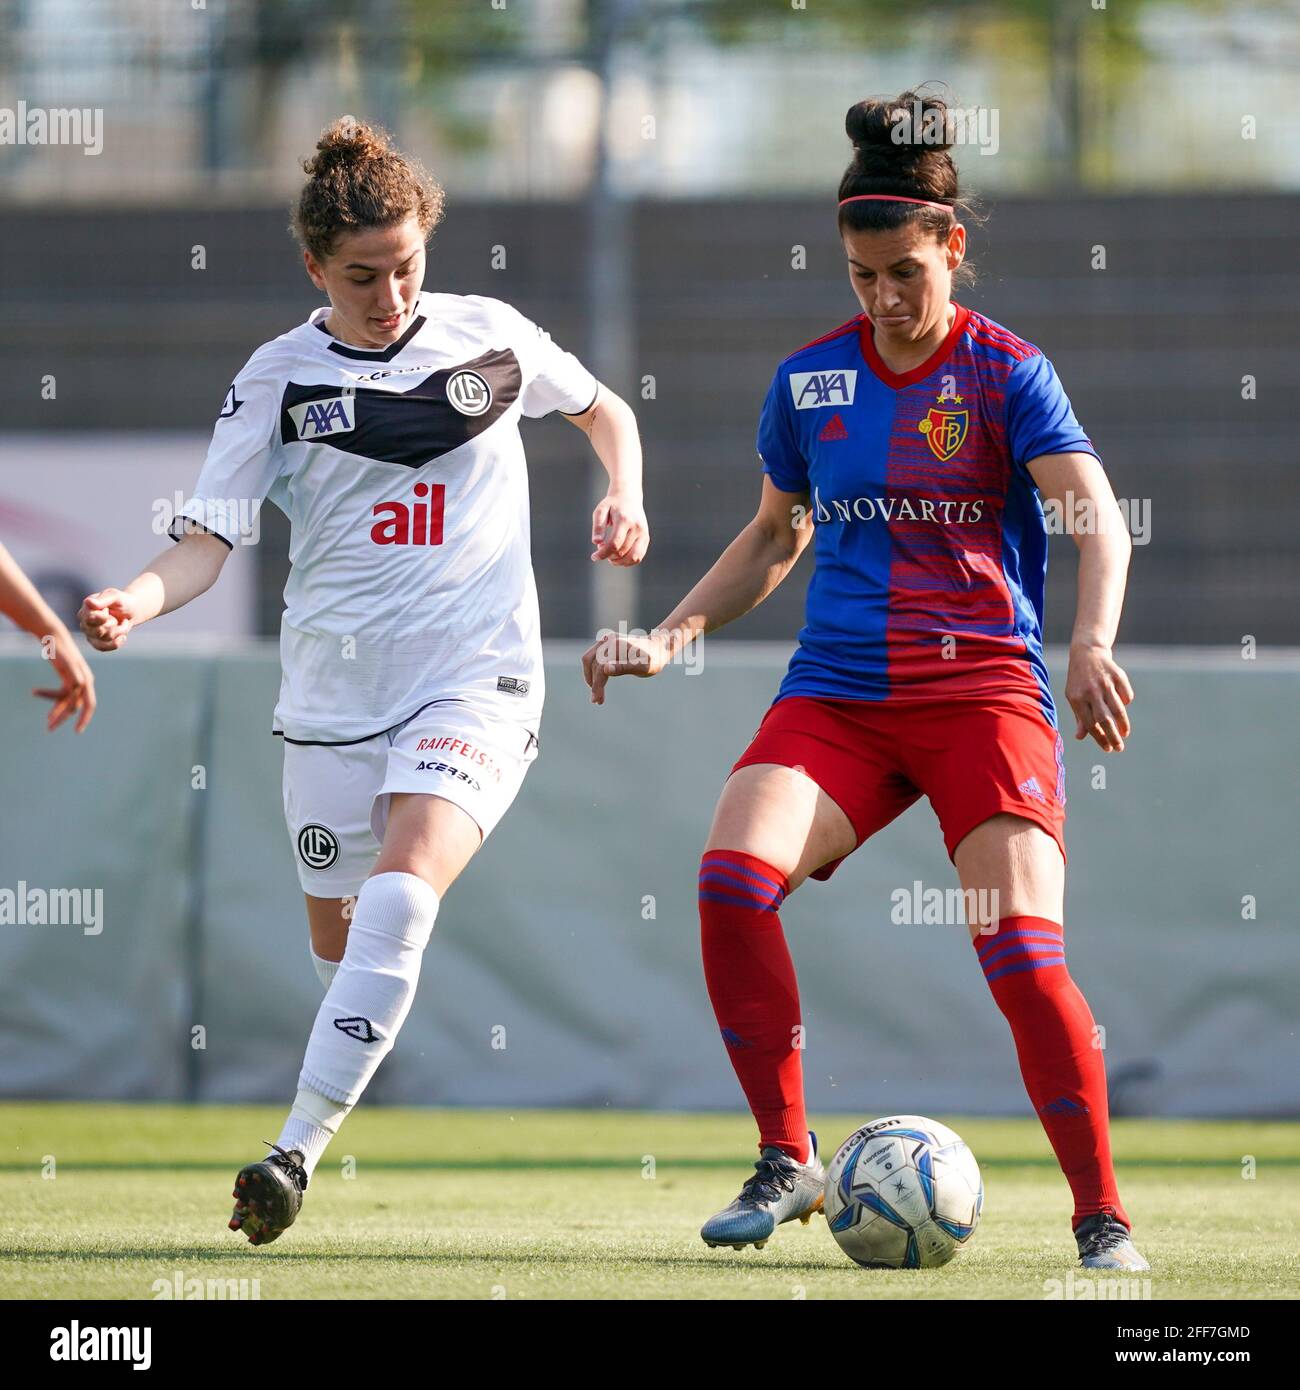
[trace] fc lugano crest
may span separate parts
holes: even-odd
[[[473,417],[486,413],[492,404],[492,390],[486,378],[478,372],[471,369],[462,369],[455,372],[448,380],[446,388],[448,402],[462,415]]]
[[[340,849],[338,838],[331,829],[319,824],[309,824],[302,827],[297,837],[297,848],[302,861],[311,869],[322,870],[332,867],[339,859]]]
[[[931,407],[924,418],[918,424],[919,431],[925,436],[934,455],[941,461],[946,461],[954,456],[964,443],[968,430],[969,410],[947,410]]]

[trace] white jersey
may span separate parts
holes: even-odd
[[[386,349],[363,349],[344,344],[321,326],[329,307],[254,352],[228,393],[194,494],[172,525],[177,537],[189,517],[230,544],[250,535],[263,498],[278,504],[291,521],[290,569],[281,632],[282,683],[273,728],[293,741],[348,742],[389,730],[434,700],[463,699],[511,718],[538,719],[544,695],[538,606],[530,553],[528,488],[519,417],[583,412],[595,401],[597,382],[581,363],[510,305],[492,298],[423,292],[408,330]]]

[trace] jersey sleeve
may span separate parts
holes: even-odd
[[[540,418],[557,410],[565,414],[581,414],[591,407],[597,395],[599,384],[591,372],[572,354],[560,348],[541,327],[518,313],[518,328],[527,346],[521,357],[525,375],[521,396],[521,410],[528,418]]]
[[[1075,417],[1071,404],[1049,359],[1040,353],[1027,358],[1017,364],[1007,380],[1005,399],[1006,436],[1013,464],[1023,470],[1029,461],[1044,454],[1071,452],[1086,452],[1100,457]]]
[[[234,380],[225,397],[195,489],[169,526],[168,535],[175,541],[196,525],[233,546],[242,538],[255,534],[254,525],[261,505],[275,481],[279,467],[279,432],[280,382],[266,360],[254,355]]]
[[[799,447],[791,418],[792,405],[788,383],[779,368],[769,388],[761,411],[757,435],[757,450],[765,472],[771,477],[773,485],[781,491],[796,493],[805,491],[809,488],[808,465]]]

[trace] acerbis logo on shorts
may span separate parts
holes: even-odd
[[[333,866],[338,860],[340,848],[337,836],[328,828],[318,824],[309,824],[302,827],[297,836],[297,849],[302,860],[310,869],[323,870]]]
[[[461,414],[472,417],[480,416],[488,411],[492,402],[491,388],[487,380],[478,372],[468,369],[463,369],[454,373],[447,382],[446,390],[448,402]]]
[[[448,774],[468,784],[476,791],[482,791],[480,783],[462,770],[442,762],[434,762],[422,761],[416,765],[416,771],[434,770]]]

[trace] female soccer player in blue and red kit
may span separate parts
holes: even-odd
[[[585,654],[583,667],[597,704],[611,675],[658,673],[686,643],[747,613],[781,582],[812,537],[815,560],[798,647],[774,702],[724,787],[702,861],[699,897],[705,978],[726,1047],[759,1127],[760,1160],[737,1200],[703,1226],[710,1245],[762,1245],[778,1224],[820,1208],[824,1172],[804,1116],[798,987],[778,915],[782,899],[810,875],[820,879],[923,794],[931,800],[968,902],[996,890],[999,920],[969,923],[978,963],[1014,1037],[1024,1082],[1074,1195],[1074,1231],[1085,1267],[1141,1269],[1111,1163],[1105,1071],[1088,1005],[1066,968],[1062,931],[1065,863],[1063,751],[1041,646],[1047,538],[1042,499],[1076,499],[1075,510],[1098,520],[1075,540],[1080,553],[1078,600],[1065,695],[1076,718],[1075,736],[1119,752],[1129,731],[1130,682],[1113,657],[1131,542],[1104,471],[1048,360],[1036,346],[949,297],[967,248],[956,171],[947,147],[926,137],[951,130],[943,102],[909,93],[855,105],[845,123],[856,152],[839,188],[839,228],[861,314],[788,356],[777,369],[761,413],[757,444],[765,473],[759,512],[679,606],[647,638],[602,639]]]

